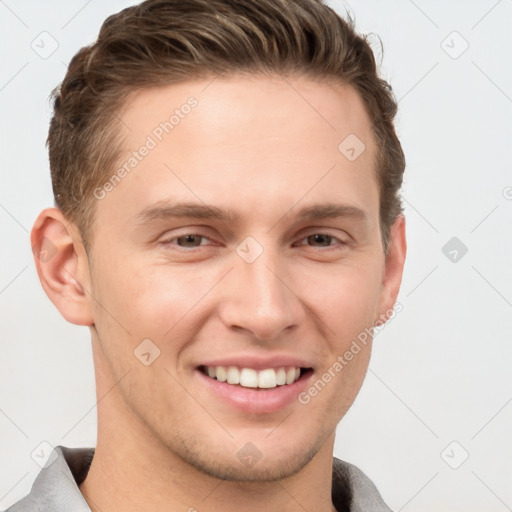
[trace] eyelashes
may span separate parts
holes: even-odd
[[[205,244],[200,243],[197,245],[194,243],[202,239],[211,240],[206,234],[199,232],[190,232],[162,241],[161,244],[167,247],[172,247],[186,252],[190,252],[194,249],[205,246]],[[326,251],[334,249],[339,249],[345,247],[347,243],[335,236],[328,233],[320,232],[316,232],[307,235],[304,237],[298,240],[298,242],[318,242],[318,238],[314,237],[320,237],[320,245],[308,245],[311,247]],[[179,240],[183,240],[187,243],[193,244],[182,246],[177,243]],[[327,245],[322,245],[322,239],[328,241]],[[298,246],[306,246],[309,244],[299,243]],[[333,241],[338,243],[331,244],[332,240]]]
[[[346,244],[347,243],[336,237],[327,233],[323,233],[319,232],[320,233],[315,233],[308,235],[304,238],[299,241],[307,240],[314,237],[324,237],[328,239],[329,240],[336,240],[339,242],[338,245],[345,246]],[[325,247],[329,248],[328,249],[332,248],[336,248],[336,245],[334,245],[328,244],[330,245],[325,245],[315,246],[320,248]],[[299,244],[302,245],[304,244]]]

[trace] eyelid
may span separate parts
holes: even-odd
[[[169,237],[164,236],[160,243],[165,244],[170,244],[180,238],[187,236],[198,236],[207,239],[211,241],[211,237],[205,233],[199,230],[198,231],[190,230],[191,231],[184,232],[173,236],[168,238]]]
[[[321,234],[330,236],[339,240],[346,243],[352,238],[348,233],[340,228],[331,227],[329,226],[312,226],[304,229],[299,232],[298,236],[306,237],[312,235],[317,234]]]
[[[340,246],[345,246],[350,243],[346,240],[345,240],[326,231],[318,230],[307,233],[299,238],[298,243],[306,239],[310,236],[315,235],[324,235],[330,237],[338,243],[326,246],[310,246],[313,248],[319,248],[323,250],[335,249]],[[298,244],[301,245],[308,245],[306,244]]]
[[[329,237],[338,242],[332,245],[322,246],[310,246],[314,249],[317,248],[323,251],[333,250],[349,244],[349,241],[341,238],[329,232],[329,228],[314,227],[309,229],[301,234],[300,234],[294,243],[301,242],[310,236],[315,235],[324,235]],[[212,241],[212,238],[200,229],[196,230],[193,228],[184,228],[189,230],[175,235],[170,238],[164,239],[159,243],[166,245],[172,245],[180,250],[183,250],[189,252],[200,247],[203,247],[209,244],[201,244],[196,247],[192,247],[188,248],[179,246],[173,243],[179,238],[187,236],[197,236]],[[297,244],[300,246],[308,246],[308,244]]]

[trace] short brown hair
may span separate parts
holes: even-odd
[[[346,21],[319,0],[148,0],[138,5],[130,7],[106,19],[94,44],[82,48],[72,59],[63,82],[53,91],[54,109],[47,141],[55,202],[66,217],[77,225],[87,250],[90,241],[94,214],[94,189],[105,182],[105,176],[113,170],[121,154],[120,120],[117,114],[130,93],[143,88],[166,85],[222,74],[227,75],[243,72],[256,73],[300,74],[322,79],[332,79],[354,88],[363,100],[371,120],[377,144],[376,170],[380,196],[380,224],[384,248],[388,248],[390,227],[402,208],[399,192],[405,166],[405,158],[393,124],[397,106],[390,85],[379,77],[374,55],[366,37],[355,33],[353,19],[348,15]]]

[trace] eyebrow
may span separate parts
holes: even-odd
[[[163,220],[173,218],[188,218],[214,220],[230,223],[240,220],[241,216],[231,210],[225,209],[210,205],[192,202],[170,202],[166,200],[157,203],[144,209],[134,216],[134,221],[138,224],[147,224],[157,220]],[[368,216],[366,212],[360,208],[354,206],[332,203],[319,203],[301,208],[296,214],[297,219],[301,221],[310,221],[327,218],[335,218],[346,217],[368,222]],[[288,215],[288,211],[281,219]]]

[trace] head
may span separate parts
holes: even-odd
[[[310,461],[328,440],[360,389],[369,361],[371,336],[354,348],[358,336],[392,314],[401,279],[405,250],[404,222],[399,194],[405,161],[393,124],[397,107],[388,83],[379,78],[373,53],[365,38],[356,34],[353,25],[316,0],[198,0],[176,1],[150,0],[107,18],[95,43],[80,50],[70,63],[65,79],[54,93],[54,113],[47,138],[56,208],[44,211],[34,225],[32,244],[49,239],[57,251],[50,261],[36,260],[43,287],[67,320],[91,328],[97,383],[105,392],[116,382],[116,391],[109,394],[112,407],[98,408],[100,434],[120,428],[114,416],[122,417],[126,429],[152,437],[153,442],[203,472],[234,480],[267,480],[294,473]],[[302,368],[298,380],[270,391],[250,390],[274,396],[260,400],[204,374],[219,366],[243,367],[252,370]],[[255,445],[262,459],[254,466],[243,465],[240,447]],[[325,384],[316,392],[308,392],[320,379]],[[338,359],[352,349],[353,358]]]

